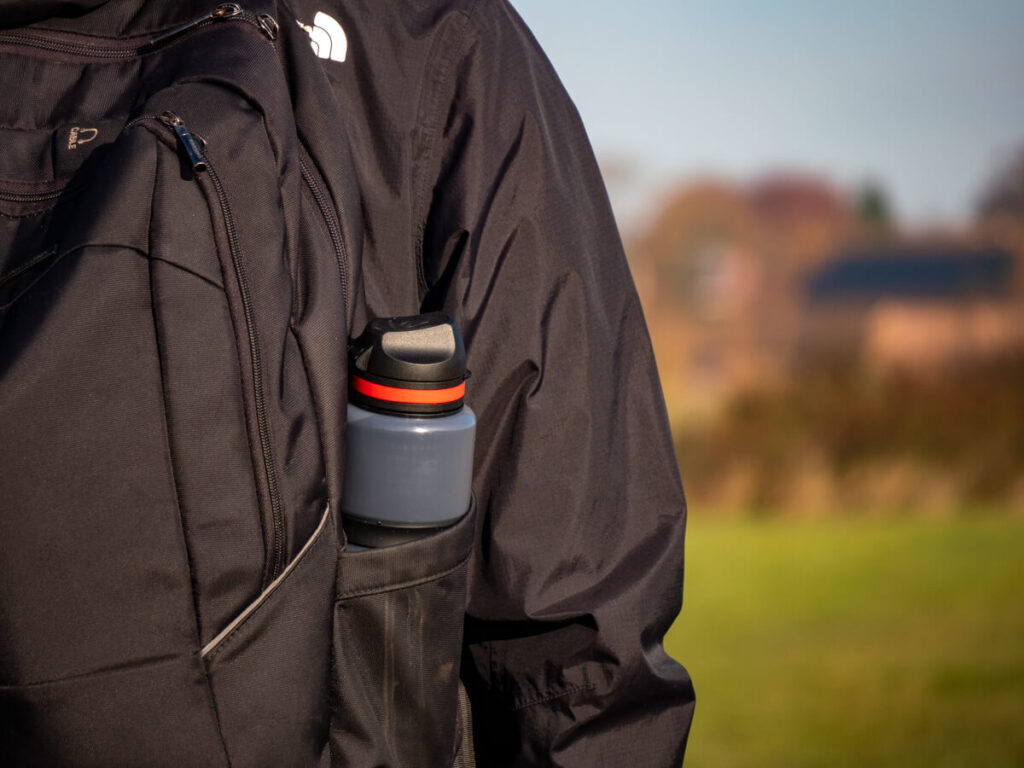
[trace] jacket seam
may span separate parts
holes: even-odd
[[[536,697],[514,705],[512,711],[518,712],[542,703],[565,697],[577,693],[590,690],[596,688],[596,683],[592,683],[573,685],[566,689],[560,691],[538,696]]]
[[[470,40],[464,33],[479,0],[474,0],[467,10],[458,11],[458,28],[451,33],[459,39],[461,45],[446,47],[438,69],[432,79],[422,112],[424,119],[418,122],[425,127],[422,141],[423,153],[419,166],[421,170],[413,174],[413,201],[416,218],[416,228],[413,234],[413,252],[415,256],[417,277],[421,291],[426,292],[429,288],[425,273],[423,246],[426,224],[429,214],[428,187],[429,169],[432,165],[438,148],[441,122],[441,110],[447,105],[441,98],[442,86],[450,80],[455,62],[465,54]],[[446,36],[442,34],[442,42]]]

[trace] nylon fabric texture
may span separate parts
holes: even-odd
[[[0,102],[0,577],[0,765],[139,766],[679,766],[695,703],[689,676],[662,648],[662,639],[681,605],[685,503],[645,324],[597,166],[578,115],[528,29],[504,0],[240,2],[238,15],[209,2],[0,1],[0,76],[19,85]],[[446,532],[386,550],[348,553],[338,520],[343,482],[347,339],[373,318],[437,310],[453,315],[462,331],[471,372],[465,398],[478,417],[471,514]],[[336,58],[316,55],[309,34],[320,12],[332,18]]]

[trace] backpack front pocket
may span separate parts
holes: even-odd
[[[164,366],[154,304],[161,267],[151,257],[150,228],[158,155],[154,141],[141,134],[127,134],[106,149],[75,195],[62,192],[47,205],[19,212],[14,237],[2,242],[3,287],[11,289],[0,312],[0,532],[0,764],[109,766],[139,764],[138,754],[154,754],[148,765],[226,764],[201,665],[192,651],[198,643],[192,575],[170,451]],[[54,245],[27,259],[20,245],[49,239]],[[125,713],[153,717],[144,730]]]
[[[327,674],[336,538],[328,511],[328,477],[339,486],[340,461],[325,462],[321,426],[343,424],[333,384],[344,388],[344,283],[333,274],[342,267],[343,246],[332,212],[329,196],[307,200],[290,99],[271,17],[222,3],[202,17],[159,34],[113,39],[39,30],[0,33],[0,66],[51,83],[56,103],[14,93],[0,111],[0,136],[20,136],[17,148],[1,142],[0,183],[0,543],[0,764],[7,752],[55,764],[88,763],[85,749],[72,759],[42,743],[67,736],[72,750],[93,727],[99,764],[243,765],[305,765],[327,742]],[[141,698],[166,705],[151,726]],[[110,727],[120,712],[129,734]],[[335,366],[308,357],[330,358],[337,344]],[[162,732],[146,743],[148,726]]]
[[[237,423],[245,425],[265,553],[260,588],[264,588],[281,573],[318,522],[325,494],[322,453],[309,386],[298,345],[290,327],[293,299],[279,169],[260,115],[241,98],[217,86],[195,83],[161,92],[149,102],[155,113],[132,122],[151,130],[168,149],[180,177],[172,180],[158,209],[164,218],[155,224],[160,258],[177,262],[194,248],[193,227],[213,234],[199,251],[215,255],[212,271],[224,293],[238,358],[235,362],[244,412]],[[189,129],[197,123],[204,128],[202,135]],[[239,147],[247,148],[244,157],[236,157]],[[189,117],[188,127],[179,112]],[[173,109],[160,106],[173,102]],[[197,113],[195,103],[204,105]]]

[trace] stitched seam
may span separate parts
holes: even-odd
[[[398,584],[367,588],[362,590],[339,593],[336,597],[335,602],[340,602],[346,599],[363,596],[388,593],[417,586],[441,579],[460,569],[468,560],[470,555],[468,554],[454,566],[443,571],[422,578],[405,581]]]
[[[49,259],[58,257],[60,251],[55,247],[51,247],[41,252],[24,263],[13,269],[0,275],[0,287],[1,287],[23,275],[29,272],[40,264]]]
[[[0,125],[0,132],[8,131],[19,132],[35,132],[44,134],[48,132],[52,133],[66,126],[60,125],[42,125],[31,127],[24,127],[5,125]],[[78,117],[79,125],[93,121],[107,120],[114,121],[128,121],[130,115],[123,113],[116,115],[106,115],[101,113],[94,115],[86,115]],[[39,31],[45,31],[44,28],[38,27]]]
[[[35,217],[54,210],[60,205],[65,203],[73,198],[69,197],[67,198],[63,198],[57,203],[47,208],[37,209],[25,214],[11,214],[0,212],[0,218],[12,219],[14,220]]]
[[[161,326],[156,307],[157,301],[156,288],[154,282],[154,261],[148,258],[148,270],[150,301],[150,311],[157,356],[157,367],[160,379],[164,445],[169,473],[171,487],[173,491],[181,536],[189,577],[192,604],[196,626],[196,640],[201,642],[202,632],[201,604],[193,555],[189,542],[189,535],[178,482],[179,469],[176,465],[172,445],[170,417],[170,406],[165,367],[166,354],[161,334]],[[153,253],[153,224],[156,201],[157,180],[160,172],[159,157],[158,156],[151,193],[149,233],[147,257]]]
[[[27,294],[53,270],[62,260],[63,256],[58,255],[40,272],[26,285],[20,290],[16,292],[8,302],[0,305],[0,311],[5,311],[9,309]],[[32,274],[30,270],[23,274]]]
[[[38,133],[43,134],[51,134],[64,127],[62,126],[43,125],[32,127],[23,127],[4,125],[0,125],[0,132]],[[88,117],[80,119],[79,124],[92,120],[98,120],[105,119],[101,116],[97,116],[93,118]]]
[[[150,253],[149,258],[154,262],[158,261],[192,276],[222,292],[226,292],[224,286],[190,268],[181,264],[162,257],[154,256]]]
[[[203,676],[204,682],[204,687],[207,697],[207,701],[211,711],[216,729],[219,741],[222,748],[225,761],[227,768],[232,768],[232,764],[228,751],[223,727],[222,727],[218,708],[209,673],[204,664],[203,667],[206,672]],[[202,664],[203,660],[200,654],[200,663]]]
[[[561,691],[540,696],[515,705],[514,704],[513,711],[517,712],[545,702],[554,700],[568,696],[579,692],[591,690],[596,688],[596,683],[589,683],[587,684],[575,685],[567,689]]]
[[[39,680],[26,683],[8,683],[0,684],[0,692],[17,691],[47,686],[53,686],[68,683],[74,683],[96,677],[128,673],[149,667],[157,666],[183,660],[187,656],[179,655],[167,655],[157,657],[141,659],[118,665],[105,667],[62,677]]]

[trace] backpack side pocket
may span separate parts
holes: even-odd
[[[370,765],[411,768],[452,766],[460,743],[459,665],[467,594],[467,572],[474,534],[475,503],[463,519],[446,531],[402,545],[360,552],[342,552],[339,562],[334,617],[334,701],[330,734],[332,765]]]

